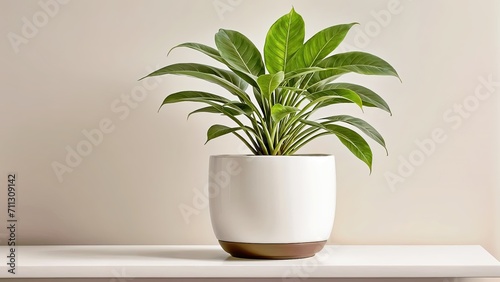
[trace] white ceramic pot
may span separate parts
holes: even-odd
[[[210,214],[214,232],[222,247],[230,254],[237,257],[282,259],[308,257],[321,250],[329,237],[334,223],[336,196],[335,156],[327,155],[263,156],[231,155],[210,156],[209,173]]]

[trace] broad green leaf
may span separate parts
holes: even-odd
[[[225,65],[238,76],[245,81],[253,86],[257,87],[258,86],[254,79],[253,79],[247,75],[231,67],[231,65],[222,58],[218,50],[206,45],[201,44],[197,43],[183,43],[172,48],[169,52],[169,53],[174,49],[181,47],[189,48],[200,52],[220,62]]]
[[[344,39],[348,32],[355,23],[345,24],[328,27],[317,33],[311,38],[294,54],[286,68],[287,71],[295,70],[297,69],[315,66],[320,61],[333,52]]]
[[[233,68],[227,63],[226,63],[229,69],[246,82],[250,85],[258,88],[258,85],[255,79],[249,75],[243,72],[237,70]]]
[[[173,64],[148,75],[152,76],[168,74],[189,76],[213,83],[234,94],[237,98],[227,99],[217,92],[187,91],[173,93],[165,98],[162,105],[186,101],[205,103],[204,107],[191,112],[188,117],[195,113],[211,113],[222,114],[236,124],[231,127],[217,124],[207,130],[207,142],[215,138],[231,133],[241,140],[254,154],[293,154],[311,140],[326,135],[335,134],[346,147],[358,158],[368,165],[371,172],[372,162],[372,150],[364,138],[369,137],[385,148],[385,141],[377,130],[361,119],[345,115],[329,116],[317,122],[303,120],[309,118],[318,108],[337,103],[352,103],[360,106],[376,107],[390,112],[388,105],[381,97],[372,91],[359,85],[331,82],[343,75],[352,72],[367,75],[389,75],[398,77],[397,72],[386,62],[375,56],[360,52],[353,52],[331,55],[343,40],[354,24],[337,25],[321,30],[304,43],[305,25],[301,16],[293,10],[276,21],[267,32],[264,47],[264,61],[257,47],[244,35],[236,31],[220,29],[215,36],[215,48],[202,44],[189,42],[178,45],[171,49],[182,48],[192,49],[213,59],[215,65],[224,65],[217,67],[199,64]],[[254,93],[245,92],[250,84]],[[300,103],[300,108],[289,107]]]
[[[214,94],[198,91],[182,91],[171,94],[165,98],[161,106],[168,104],[182,102],[204,102],[213,106],[214,102],[217,103],[225,103],[230,102],[228,99]]]
[[[369,107],[375,107],[384,110],[392,115],[391,111],[388,105],[385,100],[373,91],[369,89],[362,86],[348,83],[334,83],[332,84],[328,84],[323,87],[322,86],[322,90],[337,89],[345,89],[353,91],[357,93],[361,98],[364,106]],[[342,103],[345,101],[340,101],[338,102]]]
[[[227,105],[233,103],[226,98],[213,94],[204,92],[194,91],[184,91],[171,94],[166,98],[160,108],[165,104],[181,102],[189,101],[190,102],[199,102],[207,104],[211,106],[238,124],[242,130],[244,130],[250,138],[249,132],[256,133],[253,129],[244,125],[239,119],[235,117],[234,113],[234,109],[226,108],[222,105]],[[249,144],[245,140],[238,136],[245,144]],[[210,109],[205,111],[211,111]]]
[[[328,133],[336,135],[343,144],[358,158],[368,165],[371,173],[372,167],[372,152],[370,147],[366,140],[356,132],[352,130],[338,125],[332,124],[326,124],[315,122],[316,121],[304,120],[302,118],[301,122],[315,128],[326,131]],[[308,142],[314,139],[312,138],[307,141]],[[317,135],[314,137],[318,137],[322,135]]]
[[[358,158],[368,165],[371,173],[372,170],[372,153],[371,149],[369,145],[364,138],[354,131],[350,129],[341,126],[330,124],[325,126],[326,129],[337,136],[341,142],[343,144]]]
[[[280,71],[274,74],[267,74],[259,76],[257,80],[258,83],[261,91],[261,93],[266,99],[270,99],[271,95],[278,87],[283,81],[284,77],[284,72]]]
[[[383,147],[388,154],[386,146],[385,141],[379,132],[372,126],[368,123],[361,119],[347,115],[339,115],[337,116],[333,116],[325,118],[322,118],[322,120],[326,120],[329,122],[343,122],[353,126],[357,128],[375,141]]]
[[[229,110],[233,110],[237,112],[238,114],[251,115],[253,112],[252,108],[248,105],[244,103],[232,101],[225,104],[223,106]]]
[[[305,36],[305,24],[303,19],[293,8],[288,14],[283,16],[273,24],[267,34],[264,49],[264,55],[266,67],[271,74],[286,70],[288,62],[293,55],[303,44]]]
[[[345,74],[353,72],[364,75],[379,75],[399,77],[395,69],[388,63],[382,59],[369,53],[360,52],[354,51],[356,52],[350,52],[333,55],[325,59],[318,63],[318,66],[328,70],[317,72],[309,82],[308,87],[315,90],[319,88]]]
[[[224,135],[235,132],[242,129],[241,127],[231,128],[223,125],[217,124],[215,124],[210,127],[207,132],[207,139],[205,143],[205,144],[209,142],[211,140]]]
[[[357,105],[362,109],[363,103],[361,97],[355,92],[351,90],[347,89],[327,89],[316,92],[307,95],[307,98],[315,103],[321,103],[319,107],[323,107],[329,105],[337,103],[336,101],[348,102],[353,103]]]
[[[324,71],[327,69],[316,67],[310,67],[308,68],[304,68],[287,72],[286,74],[285,72],[285,76],[284,80],[287,81],[296,78],[300,78],[305,76],[308,74],[313,74],[319,72]]]
[[[238,130],[242,130],[245,132],[252,144],[251,144],[241,136],[237,133],[233,133],[255,154],[259,153],[258,146],[253,139],[252,135],[256,136],[256,132],[253,128],[246,126],[233,115],[232,114],[232,109],[228,109],[212,101],[204,100],[202,101],[212,106],[226,116],[238,124],[238,126],[235,131]],[[222,135],[227,134],[220,130],[225,126],[218,126],[213,127],[211,132],[209,128],[208,138],[207,142],[212,139]]]
[[[198,78],[218,85],[224,88],[234,94],[238,95],[233,92],[238,92],[241,96],[241,91],[239,90],[245,91],[248,86],[246,82],[232,72],[214,67],[206,65],[194,63],[181,63],[170,65],[153,72],[145,77],[159,76],[168,74],[179,75],[183,75]],[[238,89],[235,89],[235,85]]]
[[[203,44],[190,42],[186,42],[188,43],[183,43],[173,47],[168,53],[167,56],[171,53],[174,49],[183,47],[186,48],[192,49],[200,52],[224,64],[227,64],[224,60],[220,55],[218,50],[209,46]]]
[[[222,58],[232,67],[237,70],[250,75],[254,78],[264,74],[264,66],[260,52],[258,50],[252,42],[245,36],[237,31],[220,29],[218,33],[215,36],[215,42]]]
[[[278,122],[287,116],[292,113],[298,112],[300,110],[297,108],[288,106],[284,106],[280,104],[275,104],[271,109],[271,114],[274,121],[275,122],[277,123]]]
[[[335,68],[330,68],[328,69],[324,69],[324,71],[319,71],[314,73],[313,75],[304,87],[308,88],[311,92],[317,91],[317,90],[322,88],[325,85],[336,80],[340,77],[345,74],[349,73],[351,72],[343,69]]]
[[[356,52],[350,52],[333,55],[321,61],[318,65],[319,67],[328,68],[335,68],[339,70],[327,71],[319,74],[320,79],[325,79],[331,76],[331,74],[338,75],[340,70],[346,73],[353,72],[365,75],[383,75],[399,77],[395,69],[388,63],[382,59],[369,53],[360,52],[354,51]]]
[[[212,106],[208,106],[196,110],[188,114],[188,119],[192,114],[201,113],[211,113],[224,114],[219,108]],[[233,116],[236,116],[241,114],[240,112],[234,109],[225,107],[227,108],[224,109]]]
[[[220,69],[214,67],[198,64],[189,63],[187,64],[177,64],[165,67],[150,74],[149,76],[153,76],[165,74],[169,74],[185,75],[202,79],[211,82],[220,86],[227,90],[238,98],[251,106],[253,106],[251,99],[246,92],[241,88],[246,88],[247,84],[235,74],[229,71]]]
[[[313,92],[318,90],[324,85],[329,82],[334,80],[347,72],[343,70],[332,68],[311,67],[288,72],[285,77],[285,81],[293,84],[297,81],[291,79],[307,78],[302,81],[301,87],[308,89],[309,92]],[[328,72],[331,76],[323,80],[318,76],[322,73]]]
[[[300,122],[315,128],[321,130],[327,130],[324,124],[315,121],[303,119],[299,119]]]

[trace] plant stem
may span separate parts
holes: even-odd
[[[239,134],[237,132],[233,132],[233,134],[237,136],[251,151],[254,155],[257,155],[258,153],[254,147],[248,143],[248,141]]]
[[[328,135],[332,134],[328,132],[322,132],[324,133],[320,133],[302,142],[302,143],[295,146],[289,151],[289,154],[295,154],[295,152],[299,150],[302,147],[308,143],[312,140],[321,136]]]

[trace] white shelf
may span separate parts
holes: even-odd
[[[500,262],[480,246],[445,246],[441,245],[427,246],[367,246],[329,245],[321,252],[312,258],[293,260],[252,260],[232,258],[217,246],[163,246],[25,246],[17,247],[17,272],[15,276],[8,273],[6,263],[7,246],[0,247],[1,254],[0,277],[39,278],[174,278],[186,277],[197,278],[231,277],[236,278],[248,277],[259,278],[309,277],[326,278],[377,278],[385,277],[416,278],[455,277],[500,277]]]

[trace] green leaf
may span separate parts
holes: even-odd
[[[270,99],[271,95],[278,87],[284,79],[284,72],[280,71],[274,74],[268,74],[259,76],[257,80],[261,93],[265,98]]]
[[[226,65],[232,71],[238,76],[245,81],[255,87],[257,87],[258,86],[256,82],[251,78],[247,75],[239,71],[238,71],[231,67],[231,65],[222,58],[218,50],[206,45],[197,43],[183,43],[172,48],[169,52],[170,53],[174,49],[181,47],[183,47],[195,50],[200,52]]]
[[[382,59],[369,53],[360,52],[354,51],[356,52],[348,52],[334,55],[325,59],[317,65],[324,68],[336,68],[345,73],[353,72],[365,75],[383,75],[399,77],[395,69],[388,63]],[[332,72],[336,75],[339,75],[338,71],[325,71],[319,75],[322,80],[331,76]]]
[[[271,74],[286,70],[288,62],[293,55],[303,44],[305,36],[305,24],[303,19],[293,8],[288,14],[283,16],[273,24],[267,34],[264,49],[264,56],[267,69]]]
[[[258,87],[253,87],[253,91],[254,97],[255,97],[262,112],[264,112],[264,106],[262,102],[263,102],[262,95],[260,92],[260,88]]]
[[[321,102],[320,107],[322,107],[333,104],[340,103],[340,101],[344,103],[347,102],[353,103],[357,105],[362,109],[363,103],[361,97],[355,92],[351,90],[347,89],[328,89],[315,92],[307,95],[307,98],[315,103]]]
[[[205,144],[209,142],[211,140],[224,135],[235,132],[242,129],[241,127],[231,128],[223,125],[217,124],[215,124],[210,127],[207,132],[207,139],[205,143]]]
[[[237,70],[250,75],[255,78],[263,74],[264,74],[264,66],[260,52],[258,50],[252,42],[245,36],[237,31],[220,29],[218,33],[215,36],[215,42],[222,58],[232,67]]]
[[[355,23],[343,24],[329,27],[317,33],[304,44],[292,57],[286,69],[288,71],[314,66],[320,61],[333,52],[344,39],[348,32]]]
[[[224,112],[221,111],[220,108],[219,108],[212,106],[208,106],[196,110],[188,114],[188,119],[192,114],[201,113],[212,113],[223,114],[224,116]],[[226,106],[225,110],[230,114],[233,116],[236,116],[241,114],[240,112],[231,108],[227,108]]]
[[[287,72],[286,74],[285,72],[285,76],[284,80],[287,81],[296,78],[300,78],[305,76],[308,74],[313,74],[319,72],[324,71],[327,69],[316,67],[310,67],[308,68],[303,68]]]
[[[257,137],[255,130],[253,128],[246,126],[240,121],[232,114],[232,109],[225,108],[225,107],[215,103],[215,102],[207,100],[202,101],[210,105],[217,110],[238,124],[239,127],[236,128],[236,130],[243,130],[246,134],[252,144],[251,144],[240,135],[234,132],[234,134],[255,154],[259,153],[258,146],[252,136],[253,135]],[[207,142],[211,139],[215,138],[222,135],[227,134],[222,132],[217,133],[216,129],[221,127],[213,127],[213,132],[208,134],[209,138],[208,138]]]
[[[220,115],[220,111],[216,108],[212,106],[206,106],[208,107],[204,107],[191,112],[191,113],[188,114],[188,119],[192,114],[201,113],[219,113]]]
[[[356,132],[348,128],[333,124],[325,124],[303,119],[299,121],[314,128],[323,130],[330,134],[333,134],[337,136],[343,145],[344,145],[358,158],[368,165],[371,174],[372,168],[372,152],[370,147],[366,140]],[[306,143],[320,136],[324,134],[319,134],[308,140]]]
[[[344,127],[332,124],[324,126],[330,132],[338,137],[342,144],[343,144],[358,158],[368,165],[371,174],[372,168],[372,152],[370,147],[368,143],[359,134],[352,130]]]
[[[239,102],[232,101],[225,104],[223,106],[229,110],[233,110],[237,112],[239,114],[247,115],[248,116],[252,114],[253,113],[253,109],[247,104]]]
[[[342,75],[353,72],[364,75],[379,75],[399,77],[395,69],[390,64],[378,57],[365,52],[348,52],[331,56],[318,63],[318,66],[327,70],[315,73],[311,80],[309,81],[308,86],[311,89],[316,90],[329,83],[335,80]]]
[[[339,115],[337,116],[333,116],[325,118],[322,118],[322,120],[326,120],[329,122],[343,122],[353,126],[357,128],[375,141],[383,147],[386,151],[388,153],[386,146],[385,141],[379,132],[372,126],[368,123],[361,119],[347,115]]]
[[[165,98],[161,106],[168,104],[182,102],[206,102],[204,103],[210,102],[225,103],[230,102],[228,99],[214,94],[198,91],[182,91],[171,94]],[[212,104],[213,103],[207,103]]]
[[[304,87],[307,87],[311,92],[316,91],[324,86],[328,83],[332,82],[336,80],[343,75],[348,73],[351,72],[343,69],[328,68],[330,69],[324,69],[324,71],[315,72],[311,78]]]
[[[179,75],[183,75],[198,78],[218,85],[224,88],[234,94],[240,90],[245,91],[249,85],[246,82],[232,72],[214,67],[206,65],[194,63],[181,63],[170,65],[155,71],[145,77],[159,76],[168,74]],[[235,85],[238,89],[235,89]]]
[[[284,106],[280,104],[275,104],[271,109],[271,114],[274,121],[275,122],[277,123],[278,122],[287,116],[292,113],[298,112],[300,110],[297,108],[288,106]]]
[[[320,107],[340,103],[353,103],[360,107],[376,107],[390,112],[388,105],[380,96],[368,89],[358,85],[343,83],[327,84],[346,73],[353,72],[368,75],[387,75],[398,76],[397,72],[385,61],[372,55],[360,52],[353,52],[331,55],[343,40],[354,24],[337,25],[321,30],[304,43],[305,25],[301,16],[292,8],[290,12],[277,20],[270,28],[266,35],[264,47],[264,61],[258,48],[244,35],[236,31],[220,29],[215,36],[215,48],[202,44],[189,42],[178,45],[171,49],[186,48],[199,52],[211,58],[216,67],[200,64],[172,64],[147,75],[152,76],[169,74],[193,77],[212,83],[237,96],[227,99],[217,92],[185,91],[173,93],[165,98],[161,105],[180,102],[198,102],[206,104],[189,114],[202,113],[222,114],[236,124],[227,126],[216,124],[207,130],[207,142],[213,139],[230,133],[237,137],[255,154],[293,154],[310,141],[321,136],[335,134],[346,147],[358,158],[367,164],[371,171],[372,161],[371,149],[366,141],[369,137],[385,148],[385,141],[377,130],[363,120],[345,115],[329,116],[319,122],[307,121]],[[247,90],[248,84],[252,86],[253,94]]]
[[[238,76],[248,83],[254,86],[257,86],[256,82],[251,78],[247,75],[232,68],[220,55],[219,51],[216,49],[209,46],[203,44],[197,43],[187,42],[189,43],[183,43],[173,47],[168,53],[168,56],[174,49],[182,47],[192,49],[200,52],[216,60],[225,65]]]
[[[173,47],[168,53],[167,56],[171,53],[174,49],[182,47],[192,49],[200,52],[224,64],[226,64],[225,60],[221,57],[218,50],[209,46],[203,44],[190,42],[186,42],[188,43],[183,43]]]
[[[375,107],[384,110],[392,115],[392,113],[389,106],[384,99],[377,94],[373,91],[369,89],[362,86],[348,83],[334,83],[332,84],[328,84],[321,88],[322,90],[335,89],[345,89],[353,91],[357,93],[361,97],[363,104],[363,106],[368,107]]]

